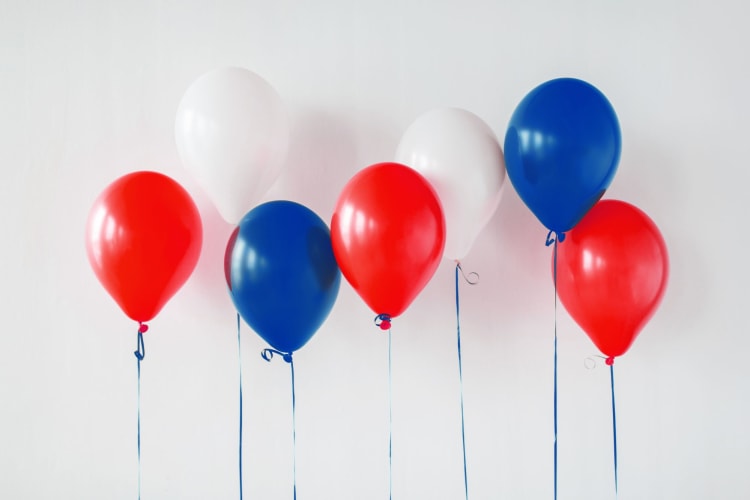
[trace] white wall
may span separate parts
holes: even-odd
[[[419,114],[435,107],[459,106],[479,114],[502,139],[514,106],[533,86],[560,75],[591,81],[609,97],[621,119],[623,158],[607,197],[626,200],[645,210],[659,225],[670,249],[671,279],[663,305],[616,368],[621,499],[744,499],[750,497],[747,352],[747,213],[750,60],[744,1],[701,2],[592,0],[507,2],[294,0],[211,2],[166,0],[5,2],[0,7],[0,203],[2,207],[2,342],[0,346],[0,496],[11,499],[130,499],[136,496],[136,395],[135,328],[101,287],[85,259],[84,226],[90,205],[105,186],[127,171],[156,168],[184,184],[199,205],[205,228],[204,248],[195,274],[153,322],[146,336],[142,402],[143,499],[237,499],[237,357],[235,313],[225,291],[221,259],[231,227],[224,222],[178,160],[173,134],[175,111],[184,90],[199,74],[222,65],[244,66],[264,76],[283,95],[293,121],[292,151],[286,170],[267,197],[298,200],[329,221],[338,192],[359,168],[392,158],[401,133]],[[552,337],[555,316],[546,232],[508,185],[498,211],[463,263],[482,277],[479,286],[462,286],[462,329],[470,499],[552,499]],[[386,338],[372,325],[372,313],[344,281],[331,316],[311,342],[295,356],[297,381],[297,476],[299,499],[384,499],[388,495]],[[463,499],[452,263],[446,260],[421,296],[393,326],[393,497],[397,499]],[[597,351],[564,311],[560,309],[559,499],[613,499],[609,373],[602,364],[589,371],[582,361]],[[288,365],[261,360],[262,341],[245,326],[242,349],[245,386],[245,498],[291,498],[291,421]]]

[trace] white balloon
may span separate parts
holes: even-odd
[[[193,82],[183,96],[176,114],[175,135],[178,152],[184,165],[206,192],[223,218],[234,225],[258,203],[280,174],[287,157],[290,131],[289,120],[282,101],[276,91],[260,76],[243,68],[228,67],[210,71]]]
[[[428,112],[418,117],[409,127],[403,135],[396,152],[396,161],[411,167],[423,175],[431,184],[440,198],[446,220],[446,241],[444,257],[454,260],[460,260],[469,252],[476,238],[497,210],[506,176],[504,157],[501,147],[491,128],[476,115],[466,110],[455,108],[440,108]]]

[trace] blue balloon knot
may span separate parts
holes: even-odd
[[[549,246],[556,242],[562,243],[565,239],[566,235],[564,232],[560,232],[552,230],[550,230],[547,236],[545,244],[547,246]]]
[[[261,355],[266,362],[270,362],[275,354],[281,355],[284,361],[288,363],[292,363],[292,353],[285,353],[275,349],[268,348],[261,351]]]

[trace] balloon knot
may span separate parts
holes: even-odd
[[[137,334],[137,348],[134,352],[135,357],[137,358],[139,362],[143,360],[145,356],[145,345],[143,339],[143,333],[148,327],[143,324],[139,324],[139,328]]]
[[[389,330],[391,327],[391,319],[390,315],[386,314],[379,314],[375,319],[375,325],[379,327],[382,330]]]
[[[559,232],[552,230],[550,230],[547,236],[546,240],[545,245],[548,246],[552,245],[556,241],[560,243],[564,241],[566,236],[564,232]]]
[[[615,358],[612,356],[608,357],[607,357],[605,361],[606,365],[611,366],[615,363],[614,362]]]
[[[261,354],[262,358],[268,362],[270,362],[275,354],[280,355],[284,361],[288,363],[292,363],[292,353],[284,353],[275,349],[267,348],[262,351]]]
[[[140,322],[139,323],[138,333],[142,333],[140,334],[147,332],[149,328],[147,324]]]

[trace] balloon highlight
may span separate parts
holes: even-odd
[[[242,220],[230,237],[225,255],[225,267],[229,264],[229,293],[238,312],[248,325],[272,347],[283,353],[291,353],[303,347],[317,331],[329,314],[337,298],[341,277],[332,249],[329,229],[317,215],[305,206],[294,202],[281,200],[262,204],[250,211]]]
[[[615,200],[602,200],[594,206],[558,247],[557,288],[559,298],[566,309],[602,353],[611,358],[623,355],[655,312],[665,292],[669,273],[669,261],[665,242],[655,223],[640,209],[626,202]]]
[[[184,285],[197,264],[202,244],[202,223],[197,207],[185,189],[169,177],[158,172],[140,171],[123,176],[112,183],[101,193],[90,210],[86,228],[86,246],[89,262],[98,279],[128,317],[140,323],[154,318],[173,295]]]

